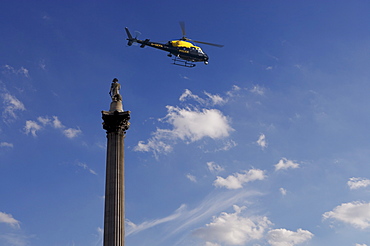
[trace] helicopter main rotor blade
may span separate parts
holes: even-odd
[[[195,43],[199,43],[218,47],[223,47],[224,45],[217,44],[205,42],[199,41],[189,39],[185,39],[191,41]]]
[[[185,24],[185,22],[183,21],[179,21],[182,32],[182,40],[192,41],[192,42],[204,44],[218,47],[223,47],[224,45],[217,44],[211,43],[206,42],[198,41],[193,40],[186,37]]]
[[[182,35],[183,37],[181,38],[186,39],[185,37],[186,35],[185,26],[185,22],[184,21],[180,21],[179,23],[182,31]]]

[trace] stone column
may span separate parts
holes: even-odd
[[[123,111],[121,100],[117,101],[112,101],[110,111],[102,111],[103,127],[106,131],[107,135],[107,146],[106,169],[105,205],[104,220],[104,233],[103,246],[124,246],[125,232],[124,224],[125,222],[125,201],[124,194],[125,196],[124,173],[124,140],[126,131],[129,127],[130,111]]]

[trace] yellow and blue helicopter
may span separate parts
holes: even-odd
[[[188,67],[194,67],[196,64],[193,62],[204,62],[207,66],[209,58],[207,54],[199,47],[194,45],[193,43],[199,43],[219,47],[223,47],[223,45],[216,44],[198,41],[193,40],[186,37],[185,26],[184,22],[180,22],[181,29],[183,34],[182,38],[177,40],[169,41],[167,43],[151,42],[150,39],[141,40],[136,37],[133,37],[127,27],[125,28],[128,38],[127,37],[129,47],[134,43],[139,43],[141,48],[148,46],[169,52],[168,56],[170,57],[174,56],[173,64]]]

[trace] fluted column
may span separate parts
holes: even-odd
[[[128,111],[121,112],[117,111],[102,111],[103,127],[106,131],[107,135],[107,147],[106,170],[105,204],[104,219],[104,246],[124,246],[125,230],[124,226],[125,220],[125,201],[124,194],[125,196],[124,173],[124,143],[125,133],[129,126],[130,112]]]

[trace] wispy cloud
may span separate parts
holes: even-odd
[[[14,147],[12,143],[4,142],[0,142],[0,147],[6,147],[13,148]]]
[[[43,59],[39,61],[39,66],[42,70],[46,70],[46,64],[44,59]]]
[[[227,91],[226,94],[229,98],[231,98],[235,97],[238,93],[239,92],[243,89],[236,85],[233,85],[231,90]]]
[[[285,196],[287,194],[287,190],[283,188],[280,188],[279,190],[282,195]]]
[[[250,89],[251,92],[258,95],[264,95],[265,93],[265,88],[258,85],[254,85],[252,89]]]
[[[221,245],[217,243],[207,242],[206,242],[205,246],[219,246]]]
[[[275,166],[275,171],[289,169],[291,168],[294,169],[299,167],[299,164],[294,162],[294,161],[286,159],[287,158],[282,158]]]
[[[192,182],[196,183],[197,181],[197,180],[195,176],[190,174],[187,174],[186,177]]]
[[[25,67],[22,67],[18,69],[15,68],[9,65],[4,65],[3,68],[3,73],[9,73],[19,75],[21,75],[28,78],[29,77],[29,73],[28,69],[24,68]]]
[[[266,138],[264,134],[261,134],[259,137],[258,141],[257,139],[257,144],[263,149],[265,149],[267,147],[267,143]]]
[[[200,97],[200,96],[194,94],[188,89],[186,89],[179,99],[181,101],[187,101],[185,100],[190,99],[194,100],[203,106],[208,106],[221,105],[226,103],[227,101],[228,100],[224,98],[219,95],[214,95],[210,93],[206,92],[203,93],[207,96],[205,99]]]
[[[357,189],[366,187],[370,185],[370,179],[361,178],[357,177],[351,177],[347,183],[347,184],[351,190],[353,189]]]
[[[77,166],[81,167],[86,170],[90,172],[91,174],[96,175],[98,174],[85,163],[79,162],[77,162]]]
[[[7,122],[17,118],[16,111],[22,111],[26,110],[26,109],[23,103],[18,99],[14,96],[8,93],[3,93],[2,95],[4,107],[4,110],[2,114],[3,116],[3,120]]]
[[[178,218],[181,214],[186,206],[185,205],[181,205],[174,213],[168,216],[163,218],[157,219],[150,221],[146,221],[138,225],[137,225],[132,222],[128,220],[126,220],[126,224],[128,225],[126,235],[129,236],[130,234],[134,234],[139,232],[145,230],[163,223],[169,222],[174,220]]]
[[[4,234],[0,234],[0,242],[2,241],[6,243],[6,244],[3,245],[10,246],[25,246],[29,245],[29,241],[28,243],[30,237],[19,234],[13,233],[6,233]]]
[[[225,170],[224,169],[224,168],[214,162],[207,162],[207,166],[209,171],[212,173],[218,173]]]
[[[99,226],[96,230],[97,236],[96,243],[95,241],[95,246],[100,246],[104,243],[103,242],[104,229],[100,227]]]
[[[227,101],[227,99],[225,99],[218,95],[214,95],[207,92],[204,92],[206,96],[210,99],[211,103],[211,105],[221,105],[226,103]]]
[[[248,171],[244,171],[241,173],[236,173],[227,177],[228,178],[223,178],[219,176],[216,177],[218,178],[214,181],[213,185],[217,187],[224,187],[228,189],[238,189],[242,188],[244,183],[246,183],[258,180],[262,180],[266,178],[264,171],[259,169],[251,169]]]

